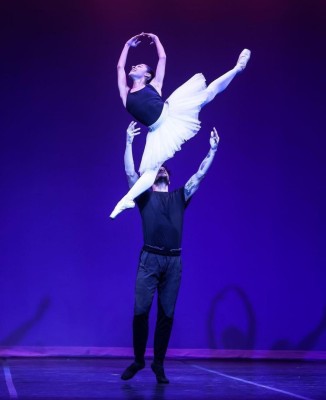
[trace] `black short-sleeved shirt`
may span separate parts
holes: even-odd
[[[143,231],[144,243],[146,245],[165,250],[181,249],[184,212],[189,203],[190,199],[186,202],[184,194],[184,187],[171,192],[160,192],[148,190],[136,198],[135,201],[139,208],[141,214]]]

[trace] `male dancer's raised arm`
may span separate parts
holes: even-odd
[[[132,150],[132,146],[133,140],[136,135],[140,134],[140,128],[136,126],[136,122],[132,121],[129,125],[127,129],[126,142],[126,146],[124,156],[124,160],[125,170],[127,177],[129,188],[131,188],[136,182],[139,178],[139,177],[134,167],[134,163]]]
[[[187,201],[197,190],[201,182],[205,176],[214,159],[218,146],[219,141],[219,137],[215,127],[214,127],[211,133],[210,142],[210,149],[206,157],[202,162],[198,170],[189,180],[186,184],[184,188],[185,200]]]

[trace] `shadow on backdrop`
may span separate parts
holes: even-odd
[[[289,350],[308,351],[314,349],[319,339],[326,329],[326,306],[325,306],[320,320],[314,329],[303,338],[297,345],[293,344],[287,339],[281,339],[276,341],[272,346],[271,350]]]
[[[256,334],[256,320],[253,308],[246,294],[241,288],[234,286],[228,286],[221,290],[212,300],[208,318],[208,334],[209,348],[215,349],[219,348],[230,349],[246,349],[250,350],[254,349]],[[215,318],[218,310],[223,308],[223,303],[229,295],[235,295],[244,309],[247,326],[247,331],[245,332],[243,327],[232,324],[223,329],[222,331],[220,340],[221,346],[219,346],[219,340],[216,334],[216,326],[220,325],[219,321],[215,322]]]
[[[44,297],[40,302],[33,316],[29,319],[24,322],[12,332],[7,335],[4,339],[0,340],[0,346],[13,346],[18,345],[25,336],[44,316],[46,312],[50,305],[50,300],[48,297]]]

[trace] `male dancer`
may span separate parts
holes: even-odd
[[[136,282],[136,288],[133,327],[134,362],[120,375],[123,380],[129,380],[140,370],[146,365],[144,357],[148,335],[148,318],[154,294],[158,291],[158,311],[154,339],[154,359],[151,367],[156,377],[158,383],[170,383],[166,377],[163,365],[171,332],[175,306],[181,279],[181,249],[183,218],[184,212],[192,196],[197,190],[213,161],[219,142],[219,137],[215,128],[212,129],[210,140],[210,148],[208,154],[201,164],[198,170],[182,188],[169,192],[170,178],[169,173],[165,166],[160,167],[151,190],[147,190],[134,200],[141,213],[144,243],[140,256]],[[135,173],[132,151],[132,143],[135,135],[139,134],[140,128],[136,128],[136,122],[131,122],[127,130],[127,140],[124,158],[125,169],[130,189],[140,177]]]

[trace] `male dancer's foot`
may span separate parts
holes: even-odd
[[[128,380],[134,377],[135,374],[139,371],[145,367],[145,362],[141,363],[139,363],[135,361],[129,366],[128,366],[122,374],[121,377],[122,380]]]
[[[164,365],[156,364],[154,362],[151,364],[151,368],[154,373],[156,376],[157,383],[166,384],[170,383],[169,382],[169,381],[165,375],[165,374],[163,366]]]
[[[236,66],[236,70],[237,68],[238,72],[242,72],[245,69],[248,62],[250,58],[251,52],[250,50],[246,49],[245,49],[240,53]]]
[[[113,219],[120,213],[124,210],[128,208],[133,208],[135,207],[135,203],[132,199],[125,197],[123,197],[117,204],[110,216],[111,219]]]

